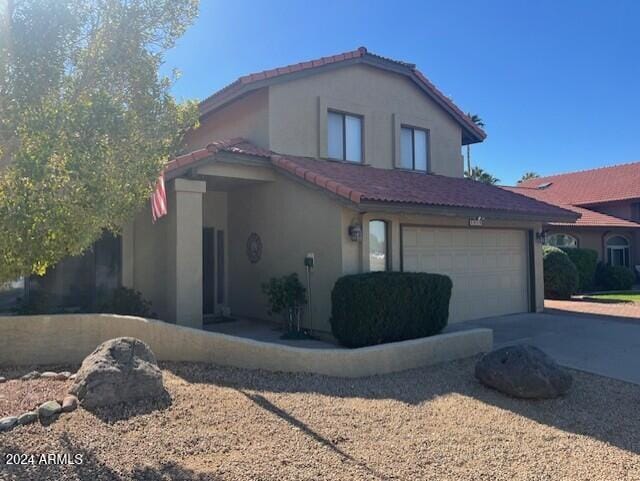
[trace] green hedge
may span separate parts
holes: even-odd
[[[562,251],[566,253],[569,258],[577,268],[579,276],[578,287],[578,291],[582,292],[592,290],[594,287],[595,274],[598,261],[598,254],[596,250],[581,248],[561,248]]]
[[[452,281],[446,276],[437,274],[390,272],[376,272],[344,276],[337,281],[332,292],[332,312],[331,325],[333,334],[340,343],[348,347],[359,347],[418,338],[437,334],[446,326],[449,314],[449,302],[451,297]]]
[[[568,299],[577,291],[579,274],[577,269],[566,253],[558,248],[549,246],[543,246],[544,280],[544,290],[546,298],[555,299]]]
[[[595,278],[597,290],[608,291],[629,290],[635,281],[635,276],[632,270],[628,268],[620,266],[611,266],[600,262],[597,267]]]

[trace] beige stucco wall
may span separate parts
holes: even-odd
[[[251,93],[241,98],[200,120],[200,127],[187,134],[185,141],[185,152],[204,147],[212,141],[238,137],[242,137],[263,148],[269,148],[268,101],[269,101],[268,92],[266,88]]]
[[[277,152],[313,157],[318,157],[325,139],[322,119],[327,107],[364,115],[364,162],[380,168],[392,168],[394,164],[394,120],[430,130],[432,171],[439,174],[461,177],[463,172],[463,163],[461,155],[461,128],[456,122],[406,77],[364,65],[356,65],[340,68],[269,87],[269,133],[271,149]]]
[[[356,349],[319,349],[301,348],[262,342],[178,326],[162,322],[126,316],[79,315],[0,317],[0,365],[51,364],[79,363],[102,342],[120,336],[136,337],[149,344],[159,361],[208,362],[244,368],[291,372],[307,372],[342,377],[359,377],[394,372],[471,356],[492,349],[492,331],[488,329],[476,329],[450,333],[414,340]]]
[[[330,293],[335,281],[342,272],[341,255],[341,212],[336,202],[320,192],[280,176],[277,181],[233,190],[228,193],[229,216],[228,223],[230,244],[229,249],[229,292],[230,306],[233,314],[255,318],[267,318],[266,296],[261,292],[261,284],[269,279],[296,272],[306,286],[306,272],[303,264],[306,253],[314,253],[316,265],[312,273],[313,328],[329,333]],[[263,248],[261,260],[253,265],[249,260],[246,253],[246,243],[249,235],[254,232],[260,236]],[[304,319],[307,324],[309,318],[307,314]]]

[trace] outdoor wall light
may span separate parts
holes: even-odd
[[[539,232],[536,232],[535,237],[536,237],[536,241],[542,244],[546,244],[546,240],[547,232],[543,230]]]
[[[358,224],[354,224],[349,226],[348,231],[349,236],[352,241],[357,242],[361,241],[362,239],[362,226]]]

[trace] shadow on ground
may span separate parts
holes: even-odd
[[[637,414],[640,396],[640,386],[577,371],[571,371],[574,377],[573,389],[564,397],[552,400],[525,400],[512,398],[479,384],[473,373],[477,357],[444,364],[386,375],[355,379],[330,377],[312,374],[275,373],[266,371],[241,369],[207,364],[163,363],[163,367],[188,382],[211,384],[238,390],[262,408],[280,417],[327,447],[331,442],[321,438],[302,422],[281,409],[263,395],[269,393],[313,393],[340,398],[392,399],[413,405],[417,405],[442,396],[456,394],[472,398],[566,432],[590,437],[640,455],[640,418]]]
[[[48,480],[127,481],[131,480],[142,481],[218,481],[222,479],[212,474],[196,473],[175,463],[165,463],[158,466],[141,466],[134,468],[131,473],[120,473],[110,468],[100,461],[92,450],[87,449],[75,442],[66,434],[62,434],[60,440],[65,452],[69,454],[72,460],[77,455],[81,456],[82,462],[74,464],[61,464],[33,465],[29,464],[9,465],[3,464],[0,473],[0,478],[4,481]],[[10,441],[3,443],[0,447],[0,455],[4,461],[6,454],[23,454],[19,446],[12,445]]]

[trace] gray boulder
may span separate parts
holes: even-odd
[[[17,424],[18,420],[18,418],[14,416],[11,416],[0,419],[0,432],[8,431],[12,429]]]
[[[162,399],[166,394],[163,384],[162,373],[157,364],[155,356],[147,344],[137,338],[123,337],[107,341],[100,345],[95,351],[85,358],[70,390],[79,400],[81,405],[87,409],[102,407],[151,399]]]
[[[47,419],[52,417],[60,413],[62,409],[60,404],[56,401],[49,401],[42,404],[37,408],[37,412],[40,419]]]
[[[525,344],[520,344],[506,347],[489,352],[478,361],[475,368],[475,375],[481,382],[487,386],[509,395],[520,398],[541,399],[555,398],[567,393],[572,384],[572,376],[541,350],[533,346]]]
[[[18,416],[17,420],[18,424],[23,425],[29,424],[34,422],[38,419],[38,415],[37,412],[33,411],[28,411],[30,412],[23,413],[22,415]]]

